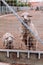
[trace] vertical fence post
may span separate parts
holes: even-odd
[[[38,59],[40,59],[40,52],[38,55]]]
[[[30,53],[28,51],[28,60],[30,57]]]
[[[7,56],[9,59],[9,51],[7,51]]]
[[[19,58],[19,52],[17,52],[17,58]]]

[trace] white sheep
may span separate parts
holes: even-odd
[[[5,48],[8,48],[12,46],[13,40],[14,38],[12,34],[10,33],[5,33],[3,36],[3,45],[7,47]]]

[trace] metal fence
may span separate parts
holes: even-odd
[[[0,14],[4,14],[11,13],[11,12],[8,7],[4,6],[0,6]],[[30,10],[32,8],[28,7],[18,7],[18,9],[19,11],[24,10]],[[10,6],[14,9],[13,10],[17,11],[17,5],[16,7],[14,6]]]
[[[0,6],[0,14],[4,14],[11,13],[11,12],[8,7],[4,6]],[[16,12],[17,8],[16,7],[12,6],[12,7]]]
[[[0,52],[7,52],[7,57],[10,57],[10,52],[13,53],[11,52],[17,53],[17,58],[21,57],[20,56],[20,53],[27,53],[28,55],[27,54],[28,60],[30,58],[30,54],[38,54],[38,59],[40,59],[41,55],[42,53],[43,55],[43,51],[33,51],[29,50],[31,51],[27,50],[15,50],[11,49],[13,50],[9,49],[0,49]]]

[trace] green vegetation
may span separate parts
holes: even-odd
[[[13,0],[14,7],[15,6],[17,6],[17,0]]]
[[[31,6],[31,4],[29,2],[28,4],[25,2],[20,2],[22,1],[17,2],[17,0],[6,0],[7,3],[11,6],[21,6],[19,7],[27,6]],[[2,5],[3,5],[3,4],[2,3]]]
[[[28,4],[25,2],[20,2],[20,0],[17,4],[17,5],[22,7],[25,6],[29,6],[30,8],[31,4],[32,3],[28,3]]]
[[[24,3],[17,3],[17,5],[21,7],[26,6],[28,6],[28,4]]]
[[[6,2],[11,6],[17,6],[17,0],[7,0]]]

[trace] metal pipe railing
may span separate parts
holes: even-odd
[[[27,24],[25,24],[18,14],[13,10],[11,6],[8,5],[5,1],[6,0],[1,0],[9,9],[12,13],[13,12],[14,15],[18,18],[19,22],[20,22],[30,31],[39,42],[43,44],[43,42],[38,35],[35,34]]]

